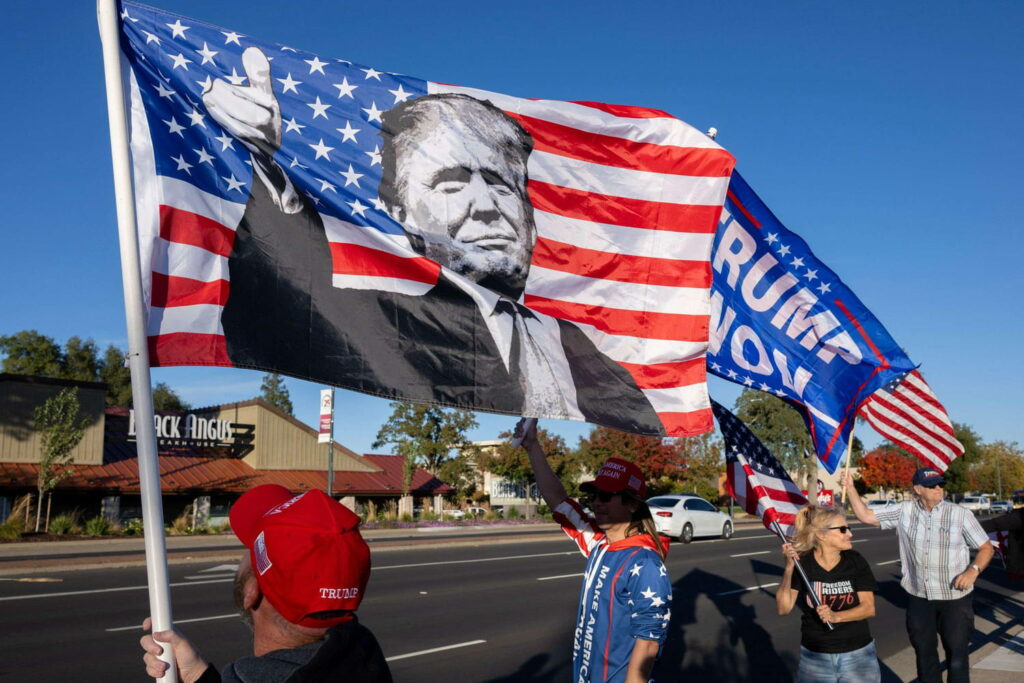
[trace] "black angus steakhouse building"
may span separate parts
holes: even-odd
[[[259,398],[246,401],[177,412],[157,413],[156,422],[165,521],[169,523],[185,511],[193,510],[202,523],[219,524],[226,521],[229,505],[245,491],[260,484],[278,483],[296,494],[313,488],[327,489],[327,445],[317,443],[317,431]],[[104,384],[0,373],[0,521],[6,519],[16,498],[36,491],[41,444],[33,419],[35,408],[67,386],[77,386],[81,412],[92,420],[82,440],[73,452],[71,472],[53,491],[52,514],[78,509],[83,519],[102,514],[114,522],[141,518],[141,510],[133,412],[129,408],[104,406]],[[452,489],[421,468],[414,473],[410,496],[403,498],[403,460],[400,456],[357,454],[339,444],[334,444],[334,496],[354,510],[372,515],[383,510],[412,512],[413,508],[441,510],[441,497]]]

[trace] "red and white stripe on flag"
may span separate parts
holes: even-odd
[[[523,302],[534,310],[576,323],[600,350],[627,369],[653,406],[671,437],[704,433],[714,426],[706,385],[706,354],[710,312],[711,246],[734,164],[732,156],[700,131],[664,112],[636,107],[591,103],[523,99],[470,88],[428,83],[430,93],[453,92],[488,100],[517,120],[534,138],[534,150],[528,161],[529,192],[539,233]]]
[[[730,465],[727,471],[727,483],[732,495],[748,514],[759,516],[766,528],[773,531],[772,522],[777,521],[787,537],[791,539],[795,534],[795,524],[797,511],[809,504],[807,499],[793,481],[786,476],[781,478],[755,473],[742,454],[736,453],[734,459],[730,458]]]
[[[940,471],[945,471],[952,460],[964,453],[964,447],[955,437],[952,424],[946,411],[920,373],[916,369],[907,375],[894,390],[880,389],[870,396],[860,410],[861,414],[880,434],[918,458],[924,465],[934,467]]]

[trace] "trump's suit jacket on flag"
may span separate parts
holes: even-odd
[[[137,210],[153,365],[224,365],[274,371],[378,395],[496,412],[584,420],[639,433],[685,435],[706,432],[713,426],[705,374],[711,284],[710,251],[733,165],[732,156],[697,130],[661,111],[626,106],[525,99],[412,78],[253,39],[235,32],[125,1],[122,14],[122,48],[126,64]]]

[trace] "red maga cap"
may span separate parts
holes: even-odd
[[[311,490],[295,496],[282,486],[270,484],[257,487],[243,494],[230,510],[230,523],[235,534],[250,551],[252,567],[261,591],[280,614],[291,623],[311,627],[330,627],[347,619],[348,615],[319,618],[310,615],[330,611],[355,611],[363,597],[370,573],[370,552],[358,529],[360,519],[351,511],[319,490]]]
[[[608,459],[601,467],[593,481],[585,482],[580,485],[580,489],[587,492],[597,490],[613,493],[628,491],[640,498],[645,497],[647,488],[643,473],[637,465],[623,459],[614,457]]]

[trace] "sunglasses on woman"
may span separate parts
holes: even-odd
[[[584,496],[584,501],[589,504],[598,501],[603,503],[607,503],[611,501],[613,497],[623,494],[620,492],[616,492],[598,491]]]
[[[849,533],[851,530],[849,526],[845,525],[841,526],[828,527],[829,530],[839,530],[843,534]]]

